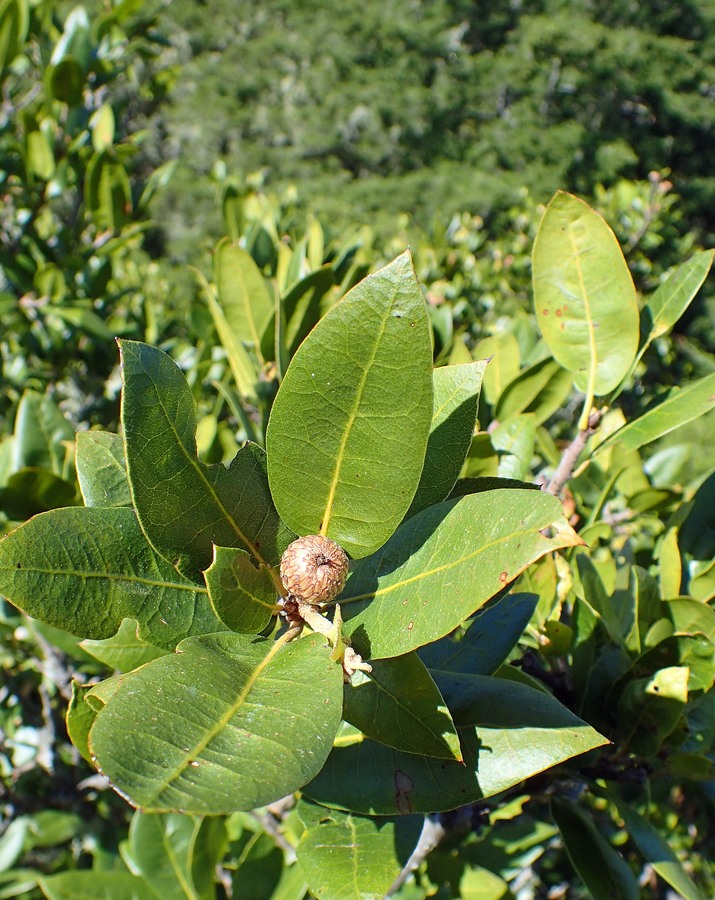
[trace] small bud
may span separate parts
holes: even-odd
[[[315,606],[327,604],[338,596],[344,586],[348,570],[348,558],[344,551],[336,542],[319,535],[309,535],[300,538],[291,543],[283,554],[280,565],[280,575],[287,594],[296,599]]]

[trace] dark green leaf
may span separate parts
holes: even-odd
[[[623,820],[628,833],[645,859],[662,878],[686,900],[704,900],[704,897],[686,872],[677,856],[661,833],[627,803],[616,800],[619,814]]]
[[[404,751],[440,758],[461,760],[461,750],[452,718],[438,689],[424,665],[414,652],[399,657],[373,661],[371,674],[356,673],[351,684],[345,686],[343,718],[372,739]]]
[[[532,775],[605,743],[606,739],[549,695],[523,685],[481,676],[463,676],[470,679],[472,689],[459,708],[460,734],[465,764],[447,760],[437,760],[401,752],[369,740],[333,750],[323,770],[304,790],[304,795],[319,803],[368,815],[385,815],[441,811],[455,808],[498,793]]]
[[[552,803],[552,813],[561,833],[565,848],[576,871],[594,900],[639,900],[641,895],[637,880],[624,860],[603,836],[592,821],[572,802],[554,799]]]
[[[440,367],[434,370],[434,411],[424,464],[418,488],[407,514],[408,518],[425,508],[447,499],[458,477],[471,444],[478,411],[480,388],[487,361]]]
[[[248,444],[241,448],[228,469],[222,465],[206,465],[197,458],[195,409],[190,389],[177,365],[163,352],[139,343],[122,341],[121,345],[124,383],[122,410],[127,468],[135,507],[144,532],[158,552],[190,577],[198,578],[200,570],[209,567],[213,557],[213,544],[246,549],[260,565],[277,565],[283,550],[292,538],[280,521],[273,505],[265,472],[265,455],[256,445]]]
[[[160,647],[173,648],[184,636],[222,630],[211,609],[206,591],[177,573],[175,569],[155,554],[144,538],[133,510],[125,508],[104,509],[79,507],[51,511],[34,517],[0,541],[0,591],[22,610],[46,623],[81,636],[99,639],[112,637],[125,617],[138,620],[140,637]]]
[[[535,609],[538,598],[534,593],[514,593],[488,605],[475,614],[464,634],[457,639],[449,636],[419,649],[419,655],[438,682],[442,673],[465,673],[485,675],[492,675],[505,660],[525,629]]]

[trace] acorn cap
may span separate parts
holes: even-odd
[[[348,571],[348,557],[337,543],[320,535],[309,535],[297,539],[288,546],[282,557],[280,565],[280,576],[287,594],[294,598],[316,606],[327,604],[338,596],[344,586]]]

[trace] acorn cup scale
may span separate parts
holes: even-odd
[[[348,571],[349,560],[342,548],[335,542],[321,535],[307,535],[292,542],[285,551],[281,559],[280,568],[280,576],[287,595],[291,599],[319,607],[326,605],[336,598],[343,589]]]

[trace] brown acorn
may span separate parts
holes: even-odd
[[[285,589],[289,597],[316,606],[322,606],[333,600],[343,589],[348,571],[348,557],[337,543],[320,535],[309,535],[297,539],[288,546],[282,557],[280,565],[280,575]]]

